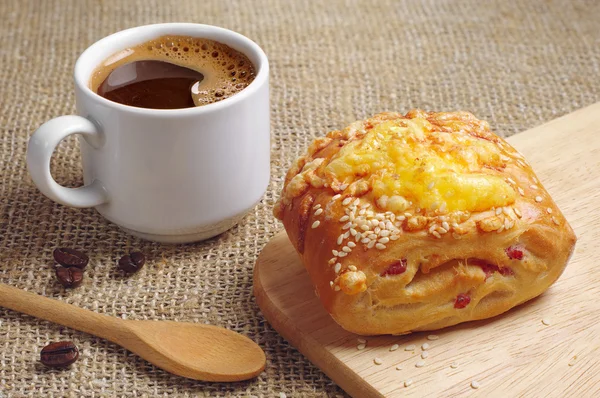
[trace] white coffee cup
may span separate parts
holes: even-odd
[[[56,202],[72,207],[95,207],[100,214],[133,235],[154,241],[180,243],[202,240],[219,234],[235,225],[262,197],[269,182],[270,161],[269,67],[266,55],[256,43],[233,31],[208,25],[181,23],[168,23],[136,27],[113,34],[93,44],[77,59],[74,76],[77,112],[79,116],[62,116],[46,122],[31,137],[27,152],[27,164],[33,180],[42,193]],[[215,40],[245,54],[255,66],[256,76],[249,86],[233,96],[212,104],[191,108],[162,110],[131,107],[105,99],[90,89],[89,80],[94,69],[110,56],[122,50],[166,34],[190,36]],[[53,151],[60,142],[71,134],[78,134],[83,160],[84,187],[66,188],[56,183],[50,172],[50,162]]]

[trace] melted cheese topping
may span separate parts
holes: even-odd
[[[391,211],[400,212],[411,206],[425,209],[446,211],[484,211],[491,208],[509,205],[515,201],[515,190],[491,169],[504,167],[500,150],[495,143],[471,135],[461,130],[459,126],[451,126],[452,132],[440,131],[424,118],[418,117],[413,119],[401,119],[384,122],[369,130],[362,139],[349,141],[331,160],[325,169],[325,173],[344,183],[350,184],[358,180],[367,180],[379,205]]]

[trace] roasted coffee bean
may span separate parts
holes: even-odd
[[[58,248],[54,250],[53,255],[54,258],[57,263],[65,267],[76,267],[82,269],[86,267],[89,261],[88,256],[76,250],[68,248]]]
[[[60,368],[69,366],[77,360],[79,356],[79,351],[77,347],[73,342],[67,341],[51,343],[42,349],[40,359],[43,364],[50,367]]]
[[[73,288],[77,287],[82,284],[83,278],[83,271],[78,268],[56,267],[56,276],[59,282],[66,288]]]
[[[134,273],[138,271],[142,268],[145,263],[145,256],[140,252],[133,252],[128,255],[123,256],[119,261],[119,267],[124,271],[128,273]]]

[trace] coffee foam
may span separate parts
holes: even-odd
[[[232,96],[247,87],[253,80],[256,74],[254,66],[248,57],[224,44],[208,39],[184,36],[166,35],[114,54],[97,67],[93,73],[89,84],[91,89],[96,92],[100,86],[113,70],[128,63],[145,60],[153,60],[167,62],[198,71],[204,76],[203,80],[192,87],[192,96],[196,106],[210,104]]]

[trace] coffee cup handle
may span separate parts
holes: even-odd
[[[69,188],[61,186],[53,179],[50,169],[50,163],[53,152],[62,140],[73,134],[82,134],[84,138],[92,147],[97,148],[102,146],[102,135],[95,124],[81,116],[70,115],[58,117],[47,122],[38,128],[30,138],[27,150],[27,164],[29,172],[36,186],[46,196],[60,204],[80,208],[93,207],[108,202],[108,197],[103,184],[98,180],[79,188]]]

